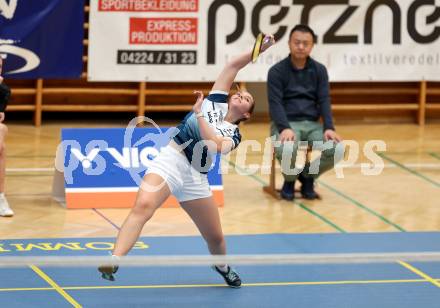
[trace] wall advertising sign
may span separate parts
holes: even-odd
[[[233,56],[251,48],[258,32],[273,33],[278,43],[259,58],[256,64],[248,66],[239,73],[238,81],[266,81],[268,68],[289,55],[288,40],[290,29],[298,23],[309,24],[319,36],[311,56],[327,66],[331,81],[401,81],[440,80],[440,2],[432,0],[232,0],[99,0],[91,2],[89,38],[89,81],[214,81],[227,60]]]

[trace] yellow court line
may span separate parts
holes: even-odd
[[[40,269],[36,266],[30,264],[30,268],[36,273],[44,280],[50,285],[61,295],[71,304],[75,307],[83,307],[76,301],[66,292],[53,280],[46,274]]]
[[[48,287],[34,287],[32,288],[2,288],[1,287],[0,292],[4,292],[21,291],[52,291],[55,289]]]
[[[404,283],[415,283],[426,282],[426,279],[406,279],[404,280],[368,280],[336,281],[321,281],[299,282],[273,282],[251,283],[246,283],[241,286],[246,287],[253,287],[276,286],[290,286],[313,285],[337,285],[360,284],[381,284]],[[86,286],[64,287],[61,289],[66,290],[87,290],[110,289],[156,289],[163,288],[161,289],[170,288],[196,288],[219,287],[228,287],[224,284],[195,284],[187,285],[181,284],[183,285],[149,285],[105,286]],[[5,289],[0,289],[0,291],[37,291],[54,290],[50,288],[3,288]]]
[[[409,264],[403,261],[398,261],[398,263],[411,271],[416,274],[428,281],[434,285],[440,288],[440,283],[435,279],[423,272]]]

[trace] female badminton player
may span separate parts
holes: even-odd
[[[170,195],[174,195],[196,225],[205,241],[211,254],[216,255],[226,255],[226,247],[217,206],[212,196],[206,174],[212,162],[212,155],[219,153],[225,154],[237,147],[242,139],[237,124],[250,118],[254,105],[254,99],[251,94],[245,91],[240,91],[229,97],[229,92],[237,73],[249,63],[255,60],[256,56],[274,44],[274,38],[270,34],[260,38],[254,46],[254,50],[235,57],[227,63],[216,80],[208,97],[204,99],[201,92],[195,92],[198,96],[192,112],[187,115],[178,127],[178,133],[167,146],[162,148],[159,154],[149,167],[140,186],[134,206],[119,231],[113,252],[113,256],[118,257],[125,256],[131,249],[137,240],[146,222],[152,217],[154,213]],[[213,269],[219,273],[230,287],[237,288],[241,286],[241,280],[237,273],[227,264],[213,266]],[[98,268],[104,279],[113,280],[118,267],[114,265],[103,265]]]

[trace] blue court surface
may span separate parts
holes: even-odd
[[[225,286],[221,277],[207,266],[179,267],[125,267],[119,269],[114,282],[103,280],[94,267],[63,268],[30,266],[26,268],[0,268],[0,307],[69,307],[73,306],[96,307],[301,307],[440,307],[440,262],[410,263],[401,262],[385,264],[357,264],[236,266],[244,283],[241,289],[231,289]],[[315,234],[276,234],[227,236],[229,254],[339,253],[416,252],[432,252],[440,250],[440,233],[423,233]],[[0,257],[23,256],[106,256],[111,249],[114,238],[64,238],[60,239],[0,240]],[[130,255],[186,255],[207,254],[207,250],[201,237],[142,237]]]

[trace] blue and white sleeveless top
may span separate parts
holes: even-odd
[[[189,112],[181,123],[177,128],[179,132],[173,139],[178,145],[188,143],[184,150],[186,157],[195,169],[202,173],[207,173],[211,167],[213,158],[208,152],[207,148],[203,143],[199,128],[198,122],[194,112]],[[236,125],[223,120],[228,110],[228,102],[227,104],[228,93],[223,91],[211,91],[207,98],[205,98],[202,104],[202,111],[205,119],[210,126],[214,128],[216,134],[231,139],[233,143],[233,149],[237,147],[241,141],[241,136],[237,125]]]

